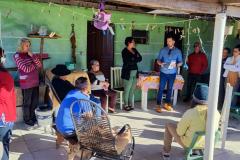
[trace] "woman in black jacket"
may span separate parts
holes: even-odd
[[[122,50],[122,58],[123,62],[122,73],[121,78],[124,79],[124,105],[125,103],[124,109],[127,111],[133,110],[133,108],[131,105],[131,103],[133,99],[134,93],[136,86],[137,77],[138,73],[138,68],[137,63],[142,61],[142,57],[135,47],[135,42],[133,38],[134,37],[128,37],[125,39],[125,43],[126,47]]]

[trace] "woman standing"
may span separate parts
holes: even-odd
[[[125,43],[126,47],[122,50],[122,58],[123,62],[122,73],[121,78],[124,79],[124,105],[125,103],[124,109],[127,111],[133,110],[133,106],[132,108],[131,103],[133,100],[134,92],[136,87],[136,83],[138,74],[138,68],[137,63],[141,62],[142,61],[142,57],[135,47],[135,42],[133,38],[134,37],[128,37],[125,39]]]
[[[14,90],[14,81],[10,74],[7,71],[3,66],[4,62],[5,64],[6,59],[4,55],[4,51],[1,47],[0,50],[0,98],[0,145],[4,145],[0,147],[1,153],[0,155],[0,159],[7,160],[9,159],[9,148],[10,138],[12,134],[12,131],[13,125],[16,120],[16,98]]]
[[[22,90],[23,96],[23,117],[25,124],[32,126],[34,125],[36,121],[35,112],[35,108],[37,107],[39,98],[39,71],[42,66],[41,63],[36,55],[33,55],[30,49],[31,44],[29,39],[25,38],[24,37],[21,41],[19,49],[17,52],[14,56],[15,61],[18,69],[20,82],[20,86]]]

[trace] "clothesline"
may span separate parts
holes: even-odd
[[[133,22],[126,22],[116,23],[112,22],[116,25],[160,25],[176,23],[182,23],[190,21],[197,20],[201,19],[201,17],[195,17],[197,18],[193,18],[185,20],[172,21],[166,22],[159,22],[161,23],[153,22],[143,22],[145,23],[139,22],[141,23]],[[49,10],[50,12],[50,8],[52,5],[55,6],[60,7],[59,11],[59,15],[61,15],[61,13],[63,10],[63,9],[67,11],[72,13],[73,17],[77,15],[80,16],[85,17],[85,18],[93,20],[94,19],[93,16],[91,16],[77,12],[71,9],[69,9],[60,5],[50,2],[49,3]],[[42,8],[42,13],[45,9],[46,8]],[[94,9],[93,7],[93,11],[94,13]]]

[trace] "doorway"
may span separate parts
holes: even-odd
[[[104,74],[106,78],[106,79],[110,79],[110,68],[113,66],[114,62],[114,37],[109,30],[103,31],[96,28],[94,26],[92,21],[88,21],[87,28],[87,60],[88,70],[90,67],[90,61],[93,59],[98,60],[100,64],[100,69]],[[113,29],[114,31],[114,25],[111,25]]]

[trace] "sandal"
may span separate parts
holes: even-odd
[[[129,109],[134,110],[134,108],[130,105],[128,106],[131,108]]]
[[[129,106],[124,106],[124,110],[127,111],[131,111],[133,109]]]
[[[114,109],[110,108],[108,110],[109,113],[116,113]]]

